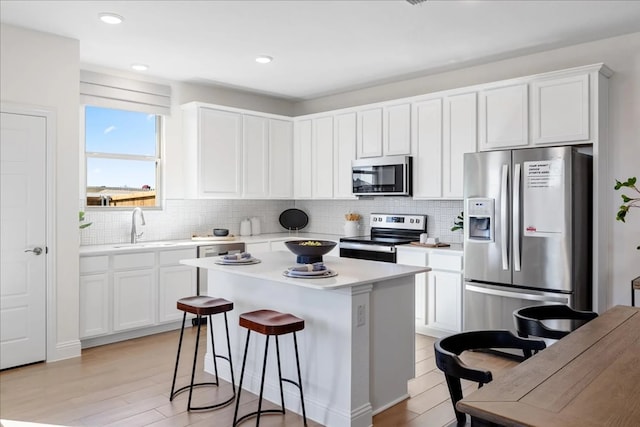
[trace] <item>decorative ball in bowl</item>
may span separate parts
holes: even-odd
[[[286,241],[285,244],[290,251],[297,255],[297,263],[304,264],[309,264],[323,261],[322,256],[328,253],[336,246],[336,242],[323,240],[295,240],[293,241]]]

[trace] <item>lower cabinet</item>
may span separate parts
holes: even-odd
[[[462,300],[463,278],[462,270],[463,262],[463,257],[461,253],[453,251],[449,253],[439,250],[433,250],[426,248],[404,248],[398,247],[397,262],[401,264],[431,267],[431,271],[416,275],[415,305],[416,333],[439,337],[462,331]]]
[[[79,335],[82,340],[92,340],[92,346],[176,328],[170,323],[180,321],[183,313],[176,308],[176,301],[184,296],[196,295],[197,268],[179,264],[180,259],[196,258],[196,248],[169,250],[151,249],[147,252],[86,256],[80,257],[80,322]]]

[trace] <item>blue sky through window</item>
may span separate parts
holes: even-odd
[[[87,106],[85,110],[85,136],[86,152],[91,153],[120,154],[156,157],[156,124],[157,116],[151,114]],[[87,186],[99,186],[141,188],[146,184],[155,190],[155,163],[151,161],[145,161],[96,158],[88,157],[87,162]]]

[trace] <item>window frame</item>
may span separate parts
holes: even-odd
[[[87,103],[81,105],[81,145],[83,156],[82,181],[81,196],[83,209],[95,211],[128,211],[136,207],[134,206],[99,206],[87,204],[87,181],[88,159],[93,158],[120,160],[153,161],[155,164],[155,199],[156,203],[155,206],[144,206],[144,210],[163,210],[164,206],[163,155],[163,151],[165,139],[165,124],[166,116],[155,113],[142,113],[145,114],[153,114],[156,118],[156,156],[137,155],[133,154],[109,153],[93,152],[87,151],[86,134],[86,107],[116,110],[141,113],[143,112],[115,107],[108,107]]]

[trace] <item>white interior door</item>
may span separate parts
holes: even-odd
[[[46,360],[46,163],[46,117],[1,112],[1,126],[0,143],[0,233],[0,369]]]

